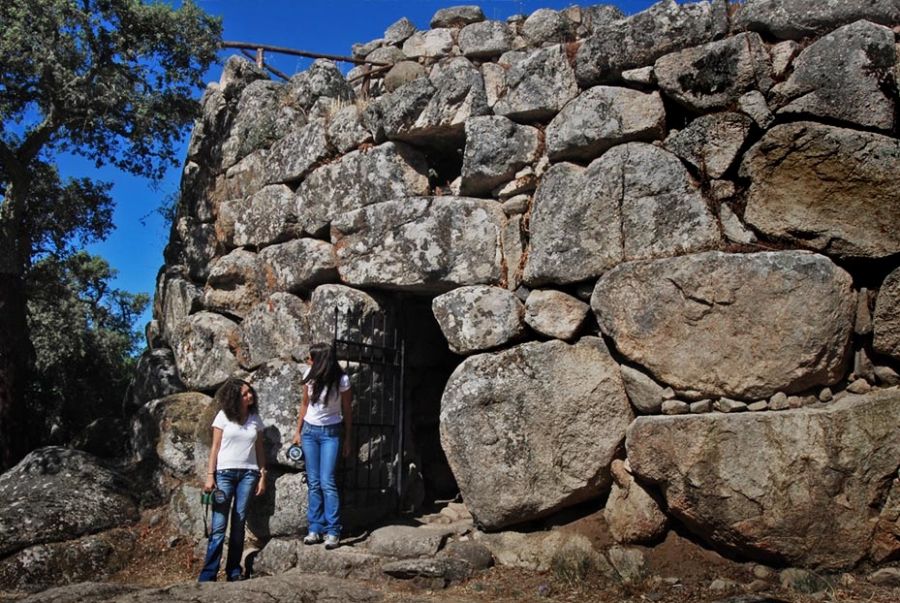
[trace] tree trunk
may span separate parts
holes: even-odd
[[[24,292],[24,282],[21,275],[0,273],[0,471],[4,471],[20,460],[29,450],[30,445],[27,434],[25,386],[32,352],[32,347],[27,332],[26,307]]]
[[[0,206],[0,471],[5,471],[30,451],[32,445],[29,424],[34,425],[37,421],[28,421],[27,396],[27,384],[34,353],[28,331],[24,274],[27,245],[22,227],[22,220],[26,206],[27,185],[21,183],[7,189],[5,198]]]

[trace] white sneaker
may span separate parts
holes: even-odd
[[[324,540],[321,534],[314,532],[309,532],[303,539],[303,543],[306,545],[312,545],[320,543]]]
[[[324,537],[325,547],[326,550],[331,550],[337,548],[339,545],[340,540],[338,536],[329,534]]]

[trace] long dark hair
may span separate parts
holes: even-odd
[[[248,409],[248,417],[257,412],[258,399],[256,391],[247,381],[233,377],[225,381],[216,392],[214,398],[219,407],[225,414],[229,421],[240,424],[247,417],[241,417],[242,397],[241,391],[244,386],[249,387],[253,397],[253,402]]]
[[[312,381],[313,385],[313,390],[310,403],[317,404],[324,389],[326,393],[324,405],[328,405],[328,390],[333,386],[337,387],[344,372],[337,359],[336,351],[332,345],[325,343],[315,343],[310,348],[309,353],[312,360],[312,366],[302,381],[305,384]]]

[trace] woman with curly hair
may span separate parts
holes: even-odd
[[[306,463],[308,486],[308,533],[303,542],[310,545],[322,542],[324,533],[325,548],[331,550],[339,545],[341,530],[339,513],[340,505],[335,473],[341,441],[341,434],[343,425],[343,457],[349,456],[352,423],[350,381],[340,366],[333,346],[323,343],[317,343],[311,346],[308,362],[310,366],[303,378],[304,387],[297,428],[293,443],[301,443]]]
[[[220,409],[212,424],[212,444],[209,457],[207,477],[203,488],[205,492],[220,491],[217,501],[214,496],[210,536],[204,566],[199,576],[199,581],[215,581],[220,564],[229,510],[231,511],[231,526],[225,572],[227,581],[243,580],[244,576],[240,566],[244,543],[246,515],[251,492],[260,497],[265,491],[266,462],[262,433],[264,426],[257,411],[257,394],[250,384],[241,379],[229,378],[216,392],[215,399]]]

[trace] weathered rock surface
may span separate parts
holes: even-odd
[[[372,142],[372,134],[363,126],[360,116],[360,109],[354,104],[339,108],[334,114],[329,122],[327,132],[328,140],[336,149],[340,153],[346,153],[357,148],[361,144]],[[385,78],[385,85],[387,86],[388,77],[391,72]]]
[[[896,177],[900,164],[900,141],[884,136],[807,122],[801,122],[774,127],[744,157],[740,172],[752,181],[747,193],[746,223],[765,234],[841,257],[883,257],[900,252],[900,185]]]
[[[585,168],[566,163],[554,165],[544,176],[535,196],[531,219],[531,244],[524,272],[524,282],[532,287],[550,283],[572,283],[598,276],[622,261],[674,255],[716,247],[720,238],[717,225],[700,192],[679,160],[673,155],[654,146],[642,143],[630,143],[615,147]]]
[[[569,42],[574,39],[575,32],[572,22],[567,19],[562,12],[549,9],[539,9],[529,15],[522,26],[522,34],[529,43],[533,45],[556,44]]]
[[[600,339],[587,337],[572,346],[558,341],[543,343],[526,343],[500,353],[476,355],[463,362],[450,377],[441,402],[441,443],[470,512],[479,524],[492,529],[537,518],[600,494],[610,483],[608,466],[621,441],[623,431],[633,418],[615,362]]]
[[[157,286],[155,304],[158,304],[159,310],[154,312],[160,322],[161,333],[165,341],[171,343],[182,321],[190,314],[200,308],[203,292],[201,288],[186,278],[186,272],[183,267],[172,266],[167,268],[160,274]]]
[[[204,281],[209,273],[209,264],[215,256],[217,247],[217,239],[214,225],[206,223],[200,223],[185,217],[181,217],[176,220],[170,236],[170,240],[164,252],[166,263],[172,265],[183,265],[187,267],[191,279],[197,281]]]
[[[863,19],[886,25],[894,25],[900,22],[900,5],[894,0],[875,2],[868,0],[821,0],[813,4],[802,0],[747,0],[734,17],[734,27],[737,31],[746,29],[769,33],[779,38],[800,39],[813,34],[823,34],[839,26]]]
[[[294,125],[302,126],[305,119],[302,113],[284,100],[288,87],[268,79],[259,79],[247,84],[240,96],[227,136],[222,144],[221,151],[222,155],[221,164],[222,169],[228,168],[256,150],[267,148],[288,133]]]
[[[320,284],[334,280],[337,275],[337,263],[333,246],[328,242],[310,238],[302,238],[264,248],[258,255],[262,274],[267,290],[276,291],[301,292],[309,290]]]
[[[684,129],[668,137],[665,142],[665,147],[695,167],[703,174],[713,178],[721,178],[736,159],[750,131],[753,121],[743,114],[726,112],[702,116],[694,120]]]
[[[405,17],[403,17],[389,26],[385,31],[383,39],[386,44],[396,45],[402,43],[417,31],[415,25]]]
[[[626,393],[633,406],[641,414],[659,414],[664,398],[664,387],[644,373],[637,369],[626,365],[621,365],[620,368]]]
[[[176,364],[181,380],[189,389],[206,390],[216,387],[239,369],[235,355],[239,339],[238,324],[221,315],[208,312],[201,312],[191,316],[183,322],[172,343]]]
[[[136,536],[128,530],[111,530],[100,534],[90,535],[74,541],[59,543],[41,544],[30,547],[0,561],[0,587],[6,591],[33,592],[57,586],[106,577],[124,568],[130,559],[136,543]]]
[[[326,59],[316,59],[310,68],[293,76],[288,84],[292,100],[307,113],[319,99],[333,99],[343,101],[348,101],[354,99],[354,93],[335,63]]]
[[[397,63],[388,71],[384,78],[384,85],[387,92],[393,92],[405,84],[420,78],[427,77],[427,73],[424,67],[417,62],[405,60]]]
[[[590,309],[589,305],[563,292],[552,290],[534,290],[528,295],[525,305],[525,321],[531,328],[545,336],[565,340],[569,340],[576,336],[584,323]]]
[[[293,129],[276,143],[272,147],[267,155],[267,181],[273,183],[298,181],[303,178],[318,164],[335,152],[328,139],[325,121],[321,119],[315,119],[301,127]]]
[[[461,176],[460,192],[464,195],[476,195],[488,193],[501,184],[513,179],[518,171],[536,160],[541,144],[541,135],[539,130],[529,126],[517,124],[505,117],[499,116],[472,117],[465,123],[466,143]]]
[[[588,537],[582,534],[565,533],[560,531],[525,533],[511,531],[495,533],[475,532],[476,542],[483,544],[490,550],[498,565],[537,571],[548,571],[562,563],[584,564],[584,571],[601,574],[608,577],[612,575],[613,569],[602,555],[593,545]]]
[[[691,110],[702,111],[727,108],[749,90],[755,89],[767,92],[772,85],[771,64],[767,49],[757,33],[745,33],[701,46],[666,55],[657,60],[654,66],[654,75],[663,92]]]
[[[425,198],[412,197],[399,201],[388,201],[347,214],[333,223],[332,237],[336,248],[341,279],[350,285],[375,286],[424,291],[442,291],[465,285],[499,283],[502,277],[500,236],[506,218],[497,202],[457,197],[441,197]]]
[[[434,315],[446,339],[451,350],[458,354],[466,354],[503,345],[521,338],[525,329],[523,319],[525,310],[523,305],[513,293],[503,288],[480,285],[459,288],[434,298],[432,305]]]
[[[778,391],[793,393],[818,385],[832,385],[844,375],[855,304],[850,275],[822,256],[800,251],[737,255],[713,252],[655,261],[624,264],[605,274],[597,283],[591,303],[603,332],[615,341],[616,348],[630,360],[647,368],[656,379],[678,389],[699,391],[703,395],[755,399],[766,398]]]
[[[195,444],[209,435],[211,421],[204,420],[212,408],[213,399],[198,392],[184,392],[155,400],[146,406],[135,418],[134,434],[135,455],[139,459],[154,459],[161,463],[167,472],[182,478],[188,477],[195,473],[198,467],[205,467],[208,452]]]
[[[333,219],[348,212],[379,202],[410,196],[428,194],[427,162],[419,152],[401,143],[387,143],[366,151],[355,151],[343,156],[340,160],[314,170],[298,189],[298,211],[301,223],[306,231],[312,233],[320,231]]]
[[[236,354],[241,367],[252,369],[273,358],[289,359],[294,351],[309,340],[308,315],[309,311],[308,304],[299,298],[289,293],[275,293],[250,310],[239,327],[240,344]]]
[[[876,301],[873,328],[874,332],[873,345],[875,351],[890,356],[900,361],[900,268],[890,273],[881,286]]]
[[[617,19],[602,18],[592,25],[593,35],[585,40],[577,52],[575,61],[578,80],[582,88],[616,79],[625,70],[648,65],[665,54],[706,43],[723,36],[729,29],[727,2],[720,0],[681,4],[666,0],[630,17]]]
[[[512,29],[505,22],[489,20],[467,25],[461,29],[458,35],[458,42],[460,50],[465,57],[484,59],[498,56],[511,49],[514,35]]]
[[[565,106],[547,127],[547,152],[551,160],[570,159],[593,159],[612,146],[631,141],[651,141],[663,136],[665,129],[665,111],[662,100],[657,92],[647,94],[627,88],[604,86],[597,86],[586,91]]]
[[[286,453],[296,431],[299,409],[302,398],[302,377],[308,366],[291,360],[275,359],[260,366],[252,375],[250,379],[259,398],[259,411],[267,430],[264,431],[267,457],[271,463],[277,463],[291,469],[297,469],[297,465],[290,461]]]
[[[405,41],[402,48],[404,54],[411,59],[426,58],[438,58],[448,55],[452,50],[454,43],[452,30],[444,28],[437,28],[424,32],[416,32]]]
[[[240,247],[247,246],[259,247],[286,240],[299,236],[300,230],[297,220],[295,195],[291,189],[284,185],[271,185],[264,188],[240,202],[239,206],[230,210],[234,213],[232,245]]]
[[[35,545],[69,540],[110,528],[122,526],[137,520],[138,514],[134,500],[128,493],[128,485],[122,475],[94,457],[84,452],[58,447],[45,447],[33,451],[12,468],[0,475],[0,497],[3,501],[0,511],[0,555],[7,555]]]
[[[212,265],[203,298],[203,306],[208,309],[239,317],[243,317],[250,308],[260,301],[264,288],[257,254],[239,247],[226,255],[218,258]]]
[[[428,556],[434,556],[441,547],[446,539],[447,534],[437,530],[424,529],[410,526],[393,525],[376,529],[372,532],[367,540],[367,550],[371,553],[391,557],[408,558]]]
[[[859,21],[832,32],[806,48],[793,62],[793,72],[787,81],[773,89],[780,115],[809,115],[828,120],[837,120],[854,125],[890,131],[894,128],[896,94],[887,89],[898,60],[893,30],[867,21]]]
[[[611,466],[613,485],[604,509],[604,516],[614,539],[621,544],[632,544],[651,543],[662,536],[665,532],[668,524],[668,519],[656,500],[639,484],[634,479],[624,462],[616,459]]]
[[[629,427],[626,448],[634,475],[660,485],[670,512],[689,529],[718,547],[767,561],[831,570],[853,566],[867,555],[880,506],[883,502],[883,485],[896,474],[900,452],[900,432],[895,428],[900,420],[900,391],[894,388],[860,396],[849,395],[822,409],[807,408],[776,413],[710,414],[687,417],[640,417]],[[755,453],[746,454],[748,444]]]
[[[547,48],[530,51],[514,51],[501,57],[500,64],[510,65],[505,74],[505,94],[492,106],[495,113],[516,120],[540,120],[552,117],[580,92],[573,71],[568,61],[563,46],[556,45]]]
[[[439,9],[432,17],[430,23],[431,28],[460,28],[471,23],[476,23],[484,20],[485,18],[481,8],[475,5],[465,5]]]
[[[307,516],[307,487],[302,473],[288,473],[276,470],[269,475],[266,493],[262,497],[254,499],[248,510],[247,527],[256,536],[265,538],[270,537],[297,535],[308,527]]]
[[[174,356],[169,348],[146,349],[138,360],[132,381],[126,390],[124,405],[128,413],[152,400],[185,390],[184,385],[178,377]]]

